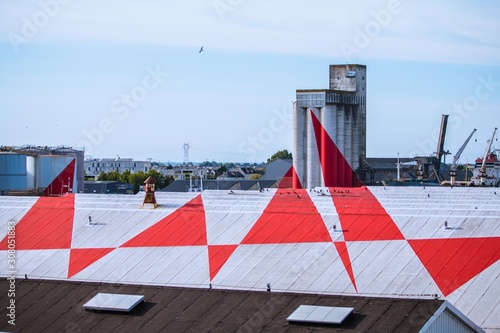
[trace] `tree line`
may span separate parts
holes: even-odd
[[[147,172],[140,171],[133,173],[127,169],[121,173],[115,170],[107,173],[103,171],[100,173],[97,179],[99,181],[120,181],[134,185],[134,193],[137,193],[139,191],[140,187],[149,176],[152,176],[155,180],[155,185],[156,189],[161,189],[171,184],[174,180],[174,176],[165,176],[156,170],[152,169]]]

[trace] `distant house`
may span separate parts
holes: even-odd
[[[159,172],[166,176],[172,176],[176,180],[185,180],[191,178],[189,177],[193,177],[196,179],[202,178],[207,179],[209,174],[214,174],[212,167],[191,166],[187,166],[183,165],[182,166],[178,166],[171,169],[158,169]]]
[[[252,174],[262,174],[262,170],[249,166],[238,166],[225,172],[216,179],[221,180],[249,180]]]
[[[227,171],[217,177],[217,180],[235,180],[233,181],[240,180],[245,180],[245,174],[237,170],[233,170],[231,171]]]

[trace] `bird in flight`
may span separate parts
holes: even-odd
[[[200,54],[202,51],[204,51],[203,48],[203,46],[202,46],[199,51]]]

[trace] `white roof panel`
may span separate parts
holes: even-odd
[[[61,249],[59,250],[16,250],[16,270],[18,276],[24,276],[26,273],[29,277],[36,278],[59,279],[65,279],[67,276],[70,249]],[[7,258],[7,251],[1,251],[5,253],[5,258]]]
[[[500,327],[500,319],[498,315],[498,311],[500,304],[498,297],[500,294],[500,276],[498,272],[500,269],[500,261],[497,261],[496,263],[460,287],[448,297],[448,300],[457,307],[466,315],[474,319],[475,322],[482,327]],[[485,311],[485,309],[493,309],[489,311]]]
[[[208,212],[206,216],[207,232],[208,244],[213,245],[239,244],[243,239],[251,228],[260,217],[260,213],[245,213],[213,212]]]

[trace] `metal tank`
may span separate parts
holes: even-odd
[[[0,191],[21,190],[25,190],[27,184],[26,161],[26,155],[9,153],[2,153],[0,156]]]

